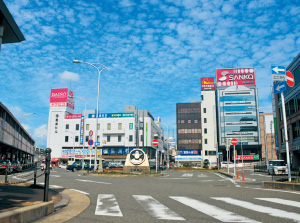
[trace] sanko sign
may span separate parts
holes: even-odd
[[[230,69],[216,69],[217,86],[225,86],[244,85],[255,85],[255,72],[254,68],[234,68]]]
[[[215,90],[214,81],[214,77],[203,77],[205,78],[201,78],[201,90]]]

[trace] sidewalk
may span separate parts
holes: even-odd
[[[33,188],[31,184],[25,183],[27,184],[9,185],[0,184],[0,222],[5,223],[16,222],[20,223],[31,222],[47,222],[51,221],[58,222],[64,222],[74,217],[82,212],[89,206],[90,202],[89,198],[85,195],[74,191],[62,189],[49,189],[48,202],[43,202],[44,194],[44,189],[38,186]]]

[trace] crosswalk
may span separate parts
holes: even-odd
[[[291,220],[298,223],[300,220],[300,202],[276,198],[253,198],[254,202],[240,200],[228,197],[209,197],[210,201],[203,201],[193,198],[182,196],[169,196],[170,200],[175,202],[175,205],[182,205],[195,210],[216,220],[213,221],[228,222],[250,222],[254,223],[259,222],[257,219],[253,219],[248,216],[244,216],[208,203],[215,200],[223,203],[229,204],[232,211],[232,206],[238,206],[239,208],[246,209],[254,213],[252,216],[256,216],[254,212],[269,215],[269,216],[287,220]],[[160,202],[151,196],[147,195],[131,195],[134,199],[143,209],[147,211],[149,215],[156,219],[161,220],[188,221],[188,216],[182,216],[165,205],[165,200]],[[102,216],[119,217],[123,217],[122,209],[117,202],[117,197],[112,194],[99,194],[98,197],[96,206],[95,215]],[[274,203],[299,209],[296,213],[283,210],[267,206],[255,204],[255,200],[259,200],[270,203]],[[125,206],[123,210],[127,210]],[[223,207],[225,205],[219,205]]]

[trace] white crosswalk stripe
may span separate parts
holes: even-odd
[[[156,200],[150,196],[142,195],[133,195],[133,196],[147,212],[158,219],[171,220],[186,220],[180,216],[173,211]]]
[[[98,196],[96,208],[95,212],[95,216],[96,215],[115,216],[122,217],[123,215],[116,200],[115,196],[111,194],[99,194]]]
[[[283,199],[275,198],[257,198],[255,199],[267,201],[280,204],[290,206],[296,207],[300,208],[300,202],[287,200]]]
[[[198,211],[217,219],[223,222],[257,222],[257,221],[238,215],[234,213],[217,207],[191,198],[185,197],[173,196],[169,197],[185,205],[197,210]]]
[[[193,177],[193,174],[191,173],[185,173],[181,176],[184,177]]]
[[[260,205],[254,204],[250,202],[243,201],[235,199],[223,197],[212,197],[212,199],[223,201],[229,204],[234,205],[248,209],[258,212],[268,214],[271,216],[288,219],[295,220],[293,221],[299,222],[300,218],[300,214],[295,213],[291,212],[284,211],[279,209],[268,207]]]

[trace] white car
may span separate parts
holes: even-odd
[[[66,169],[67,165],[68,164],[61,164],[60,163],[59,168],[63,168]]]
[[[268,170],[268,174],[277,175],[289,174],[288,173],[288,169],[287,165],[286,165],[284,160],[271,160],[269,161]]]

